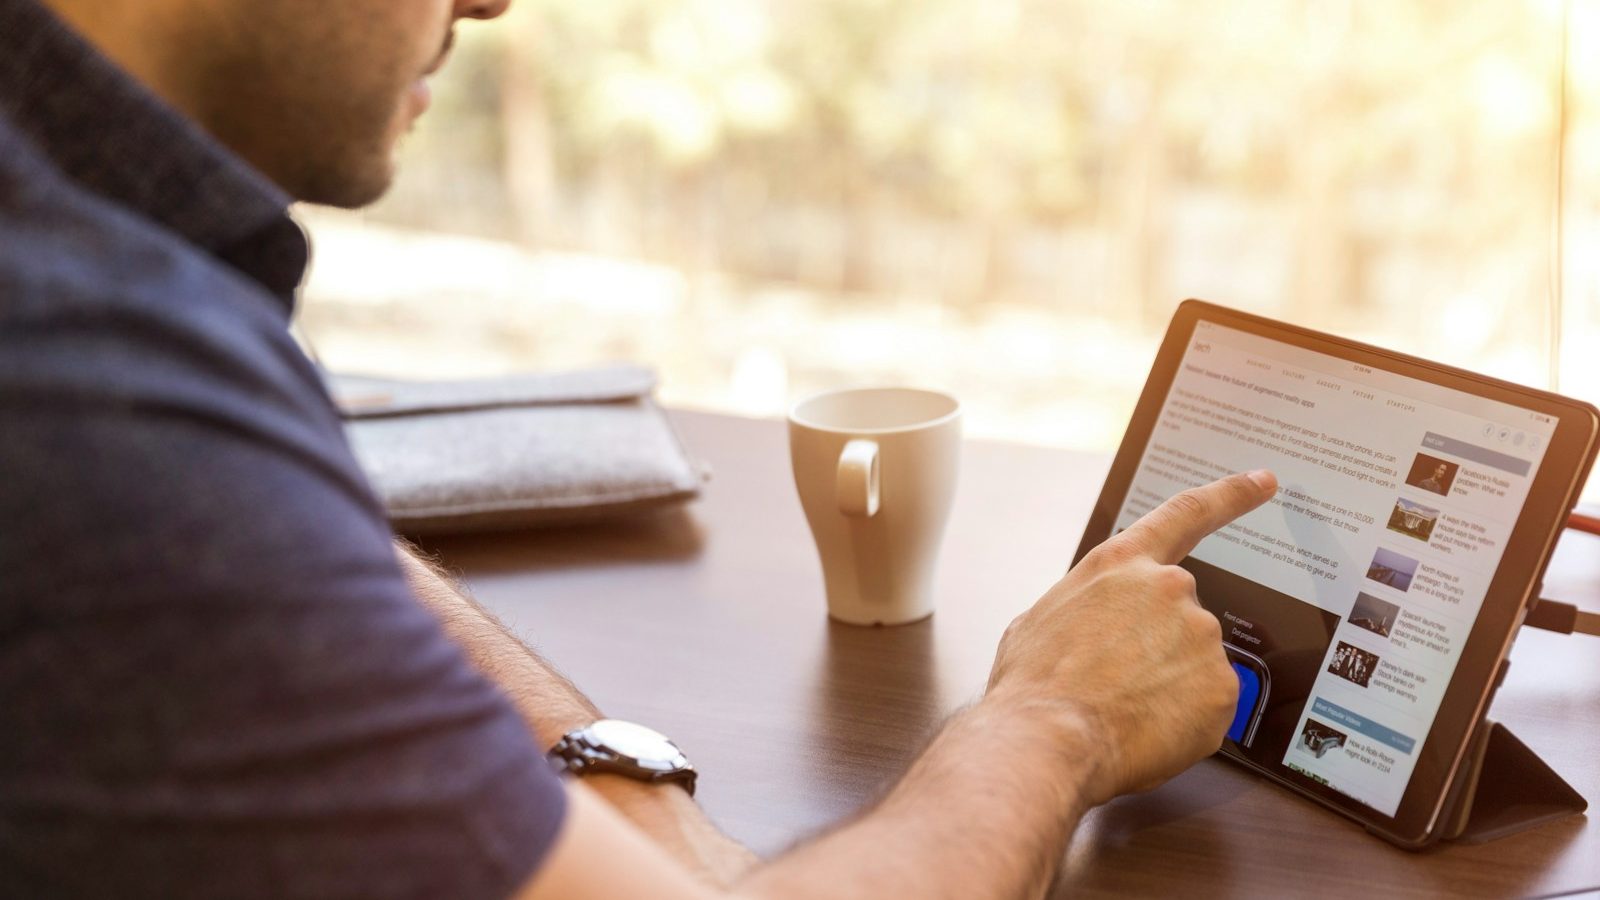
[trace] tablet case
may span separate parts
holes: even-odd
[[[1448,795],[1439,838],[1467,844],[1488,842],[1586,811],[1587,802],[1578,792],[1503,725],[1486,719],[1479,727],[1472,748]]]
[[[411,536],[543,526],[641,512],[685,501],[698,495],[704,470],[692,460],[663,411],[651,399],[657,380],[649,369],[624,365],[589,370],[455,381],[412,381],[331,375],[327,382],[341,410],[352,449],[385,505],[394,529]]]

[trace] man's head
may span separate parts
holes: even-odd
[[[1448,464],[1440,463],[1436,467],[1432,476],[1437,480],[1443,481],[1448,472]]]
[[[114,59],[301,201],[356,208],[378,199],[393,181],[395,146],[429,102],[425,77],[442,65],[459,18],[489,19],[501,15],[511,0],[45,0]]]

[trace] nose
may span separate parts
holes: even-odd
[[[503,15],[509,7],[511,0],[456,0],[456,18],[467,18],[483,20],[489,20],[497,18]]]

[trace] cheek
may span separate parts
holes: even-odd
[[[398,108],[409,105],[410,90],[437,50],[425,50],[414,33],[392,33],[382,36],[377,32],[371,32],[318,60],[310,61],[308,67],[318,71],[321,83],[313,88],[323,95],[328,113],[336,115],[341,111],[351,117],[350,127],[369,127],[379,119],[388,120]],[[341,123],[329,122],[330,127],[339,128]]]
[[[320,29],[324,40],[318,42],[320,54],[328,58],[325,65],[339,68],[340,83],[376,87],[382,84],[410,83],[436,58],[449,30],[454,3],[449,0],[315,0],[322,12],[317,14],[329,25]]]
[[[373,9],[365,19],[367,26],[364,32],[370,35],[385,35],[397,54],[406,56],[410,63],[418,67],[424,67],[436,57],[454,20],[457,3],[453,0],[363,0],[363,4]]]

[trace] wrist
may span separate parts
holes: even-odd
[[[671,783],[657,783],[647,782],[612,773],[596,773],[580,780],[614,807],[637,822],[651,821],[659,825],[677,819],[690,817],[698,810],[698,806],[690,795],[679,786]]]
[[[1044,695],[1040,692],[997,685],[987,693],[978,708],[1001,723],[1000,727],[1018,736],[1018,742],[1034,751],[1030,763],[1076,805],[1079,814],[1113,797],[1114,748],[1107,746],[1094,716],[1077,703]]]
[[[688,795],[693,796],[698,773],[680,748],[668,737],[646,726],[624,720],[602,719],[568,734],[558,741],[547,754],[551,763],[563,771],[580,776],[609,773],[652,784],[668,783],[679,785]]]
[[[674,784],[648,783],[613,774],[601,773],[583,779],[587,787],[636,826],[704,882],[726,888],[760,862],[752,852],[720,832],[686,791]]]

